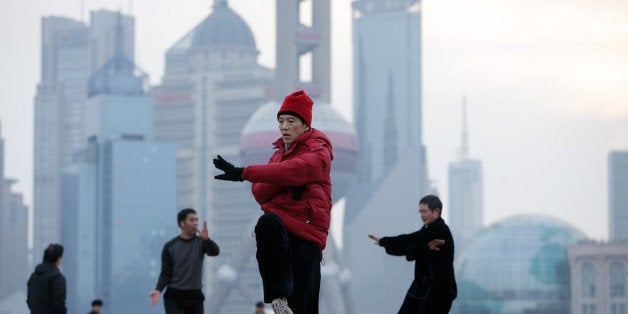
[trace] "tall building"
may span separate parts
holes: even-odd
[[[226,0],[215,0],[210,14],[166,51],[165,69],[161,85],[154,87],[152,91],[155,104],[155,139],[177,144],[178,170],[178,208],[190,207],[199,211],[201,221],[207,219],[210,236],[222,247],[236,247],[243,236],[250,236],[252,229],[249,224],[260,212],[250,193],[250,185],[242,183],[231,183],[212,179],[219,172],[212,166],[212,158],[219,154],[234,164],[241,164],[239,152],[242,131],[249,118],[258,108],[271,99],[274,82],[273,71],[259,64],[256,43],[250,28],[242,18],[230,8]],[[255,287],[254,294],[233,293],[219,298],[220,303],[212,301],[207,303],[208,311],[214,313],[241,313],[252,309],[251,297],[256,301],[262,295],[256,268],[249,268],[244,284]],[[238,250],[223,250],[219,256],[207,259],[205,270],[205,293],[209,300],[217,296],[213,290],[221,265],[226,264]]]
[[[424,154],[422,145],[421,80],[421,17],[419,0],[400,0],[386,1],[361,0],[353,2],[353,75],[354,79],[353,100],[354,121],[360,142],[359,168],[355,194],[347,199],[347,220],[352,220],[369,200],[361,195],[370,195],[386,177],[391,166],[405,155],[415,150],[420,157]],[[422,183],[427,184],[427,178],[422,168],[413,170],[415,175],[424,178]],[[417,185],[416,190],[417,195],[423,191],[423,187]]]
[[[29,269],[28,250],[28,208],[24,205],[22,195],[11,190],[15,180],[4,177],[4,139],[0,136],[0,279],[0,301],[5,299],[11,296],[17,292],[26,290],[25,284],[28,278]]]
[[[469,158],[469,140],[467,127],[466,98],[464,98],[462,106],[462,127],[461,146],[459,152],[459,156],[457,161],[449,165],[449,200],[448,209],[449,225],[456,242],[456,253],[462,252],[471,238],[483,227],[483,186],[482,165],[481,161]]]
[[[84,109],[87,96],[87,80],[91,73],[112,57],[115,44],[110,38],[115,29],[116,21],[111,12],[102,10],[91,13],[92,27],[82,22],[62,17],[43,17],[41,27],[41,75],[35,98],[34,115],[34,198],[33,202],[34,222],[34,254],[36,261],[40,258],[44,248],[51,242],[59,242],[61,237],[60,198],[60,170],[71,163],[73,153],[82,147],[84,138]],[[122,16],[123,30],[128,38],[133,38],[133,17]],[[133,42],[124,43],[125,55],[133,61]]]
[[[609,240],[612,241],[628,240],[628,151],[611,151],[608,158],[609,168],[608,172],[609,182]]]
[[[344,241],[343,248],[346,264],[353,274],[351,287],[356,313],[391,313],[398,310],[412,275],[412,264],[404,260],[387,255],[366,239],[364,235],[371,233],[383,236],[412,232],[420,229],[420,220],[417,213],[418,203],[422,195],[429,191],[426,166],[425,149],[422,142],[421,83],[421,9],[419,0],[395,0],[389,1],[360,0],[352,2],[353,29],[353,119],[359,140],[357,179],[346,198],[344,225]]]
[[[68,283],[68,308],[78,314],[89,306],[89,302],[96,298],[102,299],[111,313],[150,313],[146,303],[137,301],[147,298],[146,293],[156,284],[161,265],[160,254],[163,244],[178,232],[176,226],[177,200],[177,169],[176,148],[174,144],[155,142],[153,134],[153,100],[147,93],[146,77],[122,52],[122,30],[119,22],[116,54],[90,77],[88,88],[89,98],[85,106],[85,136],[83,148],[74,154],[74,162],[65,168],[62,175],[62,238],[66,248],[64,256],[64,268]]]
[[[603,243],[585,242],[572,245],[567,248],[571,273],[571,313],[576,314],[608,313],[613,314],[628,313],[628,241]]]

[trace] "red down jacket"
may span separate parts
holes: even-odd
[[[282,138],[272,143],[277,149],[270,159],[268,164],[252,165],[245,168],[243,172],[243,178],[252,182],[252,193],[264,212],[278,214],[290,234],[294,235],[317,244],[322,251],[325,247],[330,223],[332,202],[331,197],[332,188],[330,174],[333,156],[331,143],[324,133],[312,128],[297,138],[286,152]],[[294,200],[289,187],[305,185],[301,200]]]

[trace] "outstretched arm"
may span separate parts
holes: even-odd
[[[224,159],[219,155],[217,155],[217,158],[214,158],[213,161],[214,166],[218,169],[224,171],[224,174],[218,175],[213,178],[220,180],[233,181],[243,181],[242,174],[244,168],[240,167],[236,167]]]
[[[405,255],[410,260],[414,259],[423,252],[427,248],[437,251],[440,250],[438,246],[443,245],[446,241],[439,239],[433,239],[425,229],[422,229],[411,234],[404,234],[392,237],[383,237],[381,238],[373,234],[369,234],[368,237],[375,241],[375,244],[384,247],[387,253],[391,255],[400,256]]]
[[[372,234],[370,234],[367,236],[376,242],[374,244],[379,246],[380,245],[379,241],[380,239],[381,238]]]

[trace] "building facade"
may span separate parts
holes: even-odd
[[[608,170],[609,206],[609,241],[628,241],[628,151],[612,151],[608,157]]]
[[[118,53],[91,76],[88,85],[89,98],[85,105],[85,136],[83,149],[75,152],[72,164],[64,168],[62,175],[62,239],[66,249],[64,256],[64,270],[68,283],[68,307],[71,313],[79,313],[90,306],[90,301],[96,298],[102,299],[108,311],[115,313],[145,313],[150,311],[146,304],[137,300],[147,299],[147,292],[153,289],[159,276],[161,263],[160,254],[163,244],[179,232],[176,222],[177,206],[177,171],[176,148],[174,144],[155,142],[153,132],[153,100],[147,92],[146,77],[122,52],[122,34],[120,26],[118,32]]]
[[[571,314],[593,314],[598,313],[621,314],[628,313],[628,295],[627,291],[628,281],[628,241],[602,243],[585,242],[572,245],[567,248],[571,273]]]
[[[347,197],[347,221],[353,219],[369,199],[361,196],[371,194],[385,178],[392,166],[406,154],[418,152],[417,156],[423,156],[421,94],[422,87],[421,74],[421,14],[419,1],[400,0],[384,1],[363,0],[353,2],[353,104],[354,122],[359,138],[360,150],[359,167],[355,193]],[[412,170],[418,176],[427,184],[427,177],[422,168]],[[423,192],[424,187],[415,186],[417,195]],[[380,49],[383,47],[395,47],[392,49]]]
[[[4,172],[4,140],[0,134],[0,279],[0,301],[5,299],[20,291],[25,292],[26,288],[26,283],[30,271],[29,264],[28,237],[28,210],[23,201],[23,196],[19,193],[12,191],[12,185],[17,181],[5,177]]]
[[[417,214],[418,202],[423,194],[429,191],[424,147],[422,142],[421,77],[421,14],[420,1],[395,0],[388,1],[361,0],[352,2],[353,32],[353,119],[359,141],[359,149],[356,180],[346,197],[343,254],[346,264],[353,274],[351,282],[351,292],[356,313],[391,313],[397,311],[402,302],[412,274],[412,263],[387,255],[364,237],[370,233],[387,236],[413,232],[420,228],[420,220]],[[364,260],[369,260],[367,270]]]
[[[111,41],[111,34],[115,32],[117,14],[103,10],[91,13],[92,27],[82,22],[58,16],[43,17],[41,25],[41,74],[35,98],[34,115],[34,178],[33,183],[34,255],[36,260],[40,258],[45,247],[51,242],[59,242],[61,238],[60,182],[62,169],[71,163],[73,153],[84,145],[84,109],[87,96],[87,81],[92,72],[100,67],[104,61],[112,58],[115,42]],[[121,16],[124,31],[129,38],[133,38],[133,17]],[[129,59],[133,60],[133,42],[123,43]]]

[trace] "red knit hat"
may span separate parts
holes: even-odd
[[[309,97],[303,90],[299,90],[285,97],[281,107],[277,114],[278,118],[282,114],[289,114],[294,115],[294,114],[306,122],[307,126],[311,126],[312,116],[312,111],[313,101]]]

